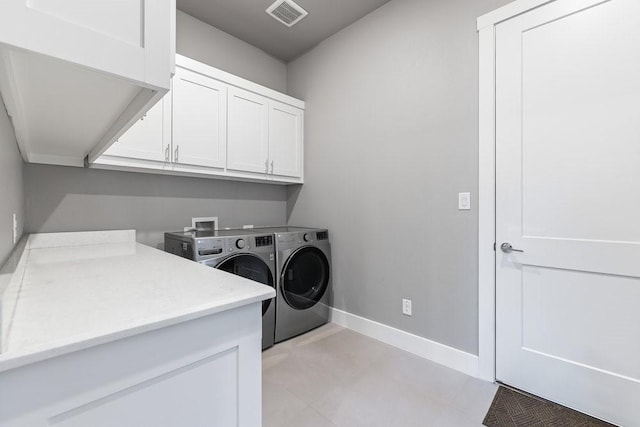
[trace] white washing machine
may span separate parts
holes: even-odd
[[[275,266],[274,237],[272,233],[256,233],[250,230],[209,230],[205,231],[173,232],[165,233],[164,247],[166,251],[230,273],[238,275],[275,288],[276,282],[275,278],[276,272]],[[275,298],[263,301],[262,308],[263,320],[262,345],[263,349],[270,347],[274,344],[275,330]]]
[[[276,316],[275,339],[276,343],[306,332],[329,322],[331,291],[331,256],[327,230],[310,228],[284,226],[252,229],[258,233],[272,232],[275,239],[276,269],[277,274],[276,285]]]

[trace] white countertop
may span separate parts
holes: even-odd
[[[19,261],[24,268],[15,268],[16,272],[23,272],[15,306],[4,338],[4,351],[0,356],[0,372],[59,355],[267,299],[276,296],[273,288],[136,243],[134,231],[36,234],[29,237]]]

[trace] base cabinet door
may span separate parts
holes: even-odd
[[[221,169],[225,167],[226,157],[227,86],[221,82],[186,69],[177,67],[173,85],[173,162],[178,165],[185,165],[202,166]]]
[[[114,143],[104,154],[106,155],[163,162],[168,162],[170,159],[171,137],[171,106],[170,93],[153,107],[135,124]]]
[[[227,168],[231,170],[258,173],[268,173],[268,163],[269,125],[268,121],[269,109],[268,99],[264,97],[230,86],[228,97],[229,115]]]
[[[0,373],[0,427],[177,427],[253,427],[261,425],[262,401],[261,372],[261,338],[262,328],[261,301],[247,305],[62,355]]]
[[[302,169],[303,113],[300,109],[279,102],[271,101],[269,111],[269,151],[270,173],[274,175],[293,177],[302,177]]]

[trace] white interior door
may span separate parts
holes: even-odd
[[[612,422],[626,426],[640,426],[640,0],[558,0],[496,25],[496,308],[496,375],[498,380]],[[499,248],[504,241],[525,252],[505,253]]]
[[[269,143],[268,136],[268,120],[269,112],[268,99],[259,95],[234,87],[230,87],[228,103],[229,109],[228,138],[228,151],[227,168],[233,170],[260,173],[268,173],[268,147]]]
[[[226,152],[227,88],[225,84],[213,79],[183,68],[177,67],[173,85],[173,161],[178,164],[219,168],[225,168]]]

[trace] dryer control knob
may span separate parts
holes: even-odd
[[[305,242],[309,242],[311,239],[311,237],[309,233],[305,233],[303,236],[303,238]]]
[[[236,242],[236,247],[239,249],[243,249],[245,247],[245,243],[244,239],[238,239]]]

